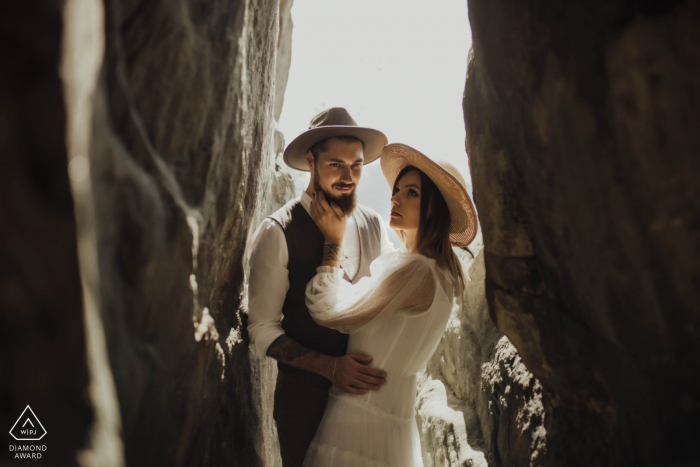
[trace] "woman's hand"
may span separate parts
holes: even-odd
[[[324,236],[326,244],[341,245],[342,243],[346,227],[346,216],[339,207],[332,202],[329,204],[325,197],[323,192],[320,191],[313,195],[310,212],[312,218]]]

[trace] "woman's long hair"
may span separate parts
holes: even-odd
[[[413,166],[406,166],[397,176],[392,192],[393,193],[399,180],[409,171],[415,170],[420,174],[421,184],[420,218],[414,250],[419,253],[436,261],[437,265],[447,272],[452,278],[456,289],[454,294],[459,295],[464,291],[466,284],[460,261],[452,249],[449,237],[449,229],[451,221],[449,209],[442,195],[436,185],[425,173]],[[405,233],[401,230],[396,230],[396,235],[405,246],[406,242]]]

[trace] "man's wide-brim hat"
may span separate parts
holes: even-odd
[[[314,144],[324,139],[336,136],[353,136],[364,142],[364,165],[372,162],[380,156],[382,148],[389,142],[383,133],[375,129],[360,127],[344,108],[330,108],[320,113],[313,118],[307,131],[295,138],[285,149],[283,158],[286,164],[292,168],[303,171],[309,171],[305,158],[308,151]]]
[[[381,166],[386,179],[392,189],[400,172],[407,166],[412,166],[424,172],[435,184],[445,200],[449,210],[451,222],[449,232],[452,245],[460,247],[468,246],[473,240],[478,230],[477,214],[468,193],[464,179],[457,169],[450,163],[443,161],[434,161],[420,152],[406,145],[398,143],[393,143],[384,148],[381,155]]]

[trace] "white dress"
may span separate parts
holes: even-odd
[[[419,437],[414,416],[416,393],[416,374],[424,368],[437,347],[451,313],[454,294],[452,283],[432,259],[403,250],[381,255],[370,266],[371,275],[353,285],[342,279],[342,269],[324,266],[317,268],[317,275],[307,284],[306,301],[312,317],[320,324],[350,334],[347,353],[362,353],[374,357],[371,366],[387,371],[387,383],[378,390],[361,395],[350,394],[333,386],[321,423],[305,458],[304,467],[382,467],[386,466],[409,467],[423,465]]]

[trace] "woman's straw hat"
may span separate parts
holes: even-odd
[[[381,167],[387,181],[392,189],[399,174],[405,167],[412,166],[424,172],[435,184],[443,196],[449,209],[451,221],[449,232],[452,245],[460,247],[468,246],[472,241],[477,233],[478,223],[476,212],[466,188],[466,184],[462,176],[452,164],[444,161],[434,161],[418,151],[406,145],[398,143],[393,143],[384,147],[381,154]]]
[[[382,149],[388,141],[385,135],[377,130],[358,126],[356,122],[345,109],[337,107],[325,110],[314,117],[311,122],[308,130],[297,137],[288,145],[284,152],[283,159],[289,167],[302,171],[309,171],[305,159],[307,153],[311,146],[324,139],[336,136],[353,136],[364,142],[364,161],[365,165],[377,159],[380,155]]]

